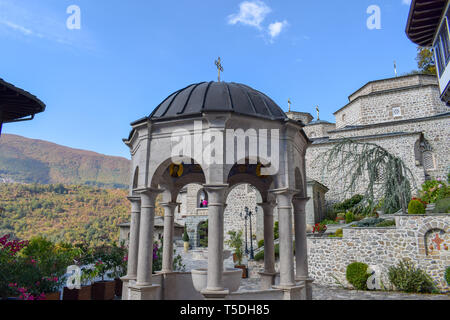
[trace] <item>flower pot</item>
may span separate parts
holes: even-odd
[[[57,292],[49,293],[45,293],[45,300],[58,301],[60,300],[60,293],[59,291]]]
[[[122,291],[123,283],[121,279],[120,278],[116,278],[114,279],[115,283],[115,296],[120,297],[122,296]]]
[[[187,252],[189,251],[190,243],[188,242],[184,242],[184,251]]]
[[[234,292],[238,290],[240,286],[242,275],[242,269],[230,269],[232,268],[224,270],[223,275],[223,281],[224,287],[230,291],[230,293]],[[193,284],[195,289],[199,292],[207,288],[207,269],[195,269],[191,271]]]
[[[115,281],[102,281],[98,282],[95,282],[92,286],[92,300],[112,300],[114,299],[115,291]]]
[[[248,278],[248,270],[246,266],[244,265],[235,265],[235,268],[243,270],[242,271],[242,278],[244,279]]]
[[[64,287],[63,296],[63,300],[91,300],[91,298],[92,286],[90,285],[88,286],[83,286],[79,289],[74,289],[72,290],[66,287]]]

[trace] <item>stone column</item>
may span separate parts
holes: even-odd
[[[276,196],[279,218],[280,264],[280,287],[286,288],[295,286],[294,266],[293,247],[292,222],[292,198],[294,194],[294,191],[285,188],[270,191]]]
[[[207,288],[201,292],[208,299],[220,299],[225,297],[229,293],[228,290],[224,290],[223,281],[223,258],[224,236],[224,215],[225,192],[229,186],[225,184],[221,185],[203,185],[207,193],[208,191],[208,265]]]
[[[164,210],[164,229],[163,246],[163,250],[162,273],[169,273],[173,272],[173,249],[174,227],[174,215],[175,209],[178,205],[178,203],[174,203],[162,203]]]
[[[259,273],[262,281],[261,285],[261,289],[270,289],[275,283],[275,278],[276,274],[275,267],[275,260],[274,237],[274,221],[273,210],[276,204],[268,202],[263,203],[259,203],[258,206],[262,207],[264,215],[264,268],[264,272]]]
[[[154,223],[155,201],[158,194],[162,192],[162,190],[148,188],[136,191],[141,195],[141,214],[140,221],[139,244],[138,256],[137,277],[136,285],[130,286],[130,300],[151,300],[155,298],[156,290],[159,286],[152,285],[153,246],[154,242],[153,236],[154,232]]]
[[[129,300],[129,285],[130,281],[135,281],[137,276],[138,251],[139,247],[139,231],[140,223],[141,201],[141,197],[132,196],[127,198],[131,203],[131,211],[130,232],[128,248],[127,276],[121,278],[123,283],[122,296],[122,300]]]
[[[300,196],[294,196],[292,201],[294,209],[294,217],[295,239],[295,246],[296,268],[296,281],[300,281],[304,285],[304,289],[302,292],[302,299],[308,300],[312,300],[312,285],[313,279],[310,278],[308,272],[307,240],[306,231],[306,213],[305,208],[306,204],[310,198],[304,198]]]

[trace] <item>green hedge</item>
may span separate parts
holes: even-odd
[[[421,202],[418,200],[411,200],[408,206],[408,213],[417,215],[418,214],[425,214],[425,205]]]
[[[450,198],[446,198],[437,201],[436,204],[435,208],[433,212],[436,213],[450,213]]]
[[[355,262],[350,264],[347,266],[346,274],[346,278],[349,283],[352,284],[355,289],[360,290],[367,290],[367,281],[370,275],[367,273],[368,265],[364,263],[359,262]]]

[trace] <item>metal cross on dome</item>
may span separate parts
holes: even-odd
[[[218,70],[218,82],[220,82],[220,73],[223,72],[224,72],[224,70],[221,64],[221,59],[219,56],[218,60],[215,61],[215,64]]]

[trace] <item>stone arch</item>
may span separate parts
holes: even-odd
[[[150,184],[152,188],[158,188],[159,185],[163,185],[171,189],[172,195],[172,201],[176,201],[179,191],[185,186],[191,183],[198,183],[202,184],[205,183],[205,174],[202,166],[198,164],[191,158],[185,158],[181,160],[179,165],[172,162],[172,158],[168,158],[159,164],[152,177],[150,177]]]
[[[202,188],[198,190],[196,200],[197,198],[197,204],[198,208],[204,208],[208,207],[208,204],[204,205],[203,202],[205,199],[208,203],[208,194],[204,188]]]
[[[268,195],[267,189],[262,189],[250,182],[252,180],[244,179],[243,181],[233,182],[229,185],[225,198],[227,204],[224,214],[225,223],[224,230],[224,235],[227,240],[229,236],[228,231],[243,231],[243,241],[247,240],[247,247],[250,248],[250,240],[252,235],[256,235],[256,239],[253,239],[253,246],[256,251],[257,245],[257,240],[262,239],[264,235],[263,228],[264,227],[263,218],[264,213],[262,208],[258,204],[262,203],[267,201]],[[249,219],[245,220],[245,208],[248,207],[248,211],[252,213],[251,220],[252,220],[251,229]],[[247,232],[245,232],[245,225],[247,222]]]
[[[228,181],[231,177],[237,174],[246,174],[253,175],[258,177],[258,172],[261,172],[261,169],[265,167],[270,167],[270,161],[266,159],[259,157],[251,157],[247,156],[244,158],[239,159],[232,165],[228,165],[225,170],[224,175]],[[272,175],[265,177],[273,179],[277,175]],[[245,172],[243,169],[245,166]]]

